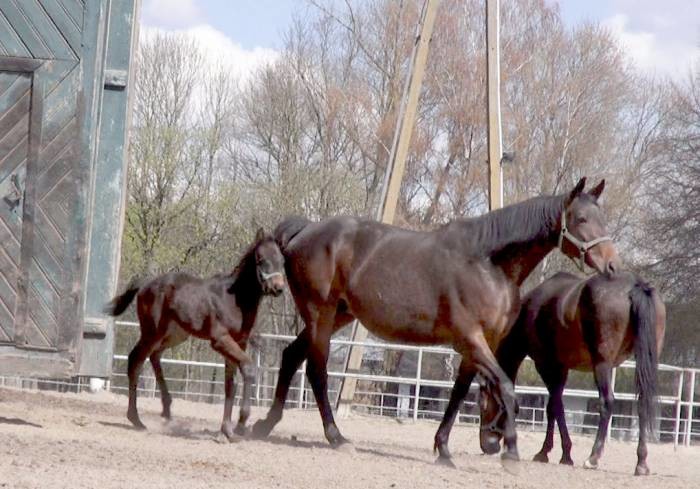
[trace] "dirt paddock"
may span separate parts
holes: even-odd
[[[456,469],[435,465],[431,439],[437,426],[434,422],[400,423],[392,420],[357,416],[339,421],[339,428],[355,443],[352,450],[333,450],[326,444],[317,412],[289,410],[269,441],[244,440],[230,444],[218,435],[221,406],[192,403],[176,399],[173,404],[174,420],[165,425],[159,416],[160,403],[150,399],[140,399],[142,418],[149,428],[146,432],[133,431],[125,418],[126,398],[108,393],[75,395],[0,389],[0,488],[207,488],[224,487],[247,488],[279,487],[286,488],[413,488],[432,487],[586,489],[635,487],[660,489],[700,487],[700,447],[674,449],[671,445],[650,445],[649,463],[654,475],[643,479],[632,476],[636,458],[635,444],[611,441],[608,445],[598,471],[584,470],[581,465],[592,445],[592,438],[575,436],[573,454],[577,467],[567,467],[551,462],[547,465],[526,461],[517,464],[517,474],[505,472],[498,457],[480,455],[476,431],[473,427],[456,426],[451,441]],[[520,430],[520,455],[527,461],[539,448],[544,434]],[[557,461],[560,454],[558,447],[552,452],[551,460]],[[254,410],[253,421],[264,414],[264,410]]]

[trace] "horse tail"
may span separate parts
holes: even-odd
[[[103,311],[104,313],[115,317],[120,315],[125,311],[136,295],[143,284],[142,280],[138,277],[134,277],[127,286],[126,290],[122,294],[115,297],[106,305]]]
[[[630,292],[631,307],[630,314],[634,336],[634,347],[636,364],[635,381],[638,399],[638,408],[645,425],[639,427],[650,432],[654,431],[655,401],[657,390],[657,372],[658,366],[656,328],[656,309],[654,299],[655,288],[639,279]]]
[[[306,218],[299,216],[290,216],[280,222],[273,232],[273,237],[283,253],[289,242],[311,222],[311,221]]]

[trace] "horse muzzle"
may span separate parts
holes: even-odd
[[[491,432],[485,431],[480,434],[480,446],[483,452],[489,455],[495,454],[499,452],[501,448],[500,443],[500,436]]]

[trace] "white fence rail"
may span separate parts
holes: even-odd
[[[357,342],[341,339],[332,339],[332,348],[346,347],[353,344],[361,345],[368,350],[417,352],[416,376],[394,376],[366,373],[345,373],[338,371],[328,371],[329,379],[339,379],[346,376],[370,383],[393,384],[399,386],[396,392],[357,389],[353,408],[385,416],[441,419],[454,381],[432,379],[424,377],[423,362],[425,354],[443,355],[452,358],[457,355],[452,349],[438,346],[425,347],[368,341]],[[700,381],[699,369],[680,368],[668,365],[659,365],[659,371],[664,381],[660,386],[658,427],[657,431],[662,440],[684,445],[700,441],[700,400],[696,398],[700,393],[695,384]],[[612,373],[612,388],[616,401],[616,411],[613,415],[608,436],[637,438],[636,398],[634,392],[625,392],[616,385],[617,371],[629,370],[633,377],[634,362],[626,361]],[[598,400],[598,391],[586,389],[565,389],[564,394],[566,406],[578,405],[579,409],[566,409],[567,419],[571,428],[590,432],[597,429],[597,411],[588,405],[588,400]],[[522,403],[517,422],[535,429],[543,429],[545,425],[547,389],[541,384],[532,386],[518,385],[515,392],[520,396],[531,396],[530,403]],[[221,401],[223,394],[223,382],[212,379],[173,377],[166,380],[170,383],[184,384],[184,388],[171,390],[172,395],[200,400]],[[265,366],[260,350],[255,350],[254,356],[257,366],[254,403],[261,406],[270,405],[279,364]],[[314,396],[305,380],[305,365],[301,365],[290,391],[287,405],[302,408],[315,408]],[[115,354],[111,389],[116,392],[126,392],[126,355]],[[218,379],[223,377],[223,363],[168,359],[163,357],[161,364],[219,370]],[[478,411],[471,400],[460,413],[458,421],[478,422]],[[279,351],[296,337],[288,335],[261,334],[260,338],[265,341],[279,343]],[[141,392],[153,396],[158,396],[155,380],[144,371]],[[329,396],[332,401],[338,392],[329,381]],[[138,327],[137,323],[119,321],[118,325]],[[435,394],[431,387],[441,390],[439,395]],[[624,403],[626,410],[619,410]]]
[[[353,409],[384,416],[440,419],[448,402],[453,380],[438,380],[425,377],[424,360],[427,355],[440,355],[451,361],[457,355],[452,349],[443,347],[424,347],[367,341],[357,342],[336,338],[330,343],[334,349],[356,344],[364,346],[366,351],[394,351],[413,352],[416,356],[415,376],[395,376],[367,373],[346,373],[329,370],[329,398],[334,400],[338,390],[332,381],[347,376],[356,378],[368,386],[357,390]],[[681,368],[668,365],[659,365],[661,395],[659,401],[658,433],[662,441],[673,442],[675,446],[700,442],[700,388],[695,387],[700,380],[700,369]],[[207,362],[161,358],[172,395],[197,401],[220,402],[223,398],[223,379],[223,362]],[[628,370],[633,377],[634,362],[625,362],[613,372],[612,388],[616,401],[608,435],[623,438],[637,438],[637,428],[635,394],[624,391],[616,382],[618,372]],[[590,389],[566,389],[564,393],[567,421],[574,430],[593,432],[597,429],[597,411],[589,401],[598,399],[598,391]],[[540,381],[539,385],[517,385],[516,392],[520,398],[519,425],[542,430],[546,423],[546,407],[547,390]],[[259,406],[267,406],[272,402],[279,361],[267,366],[260,349],[254,349],[254,356],[257,366],[253,403]],[[315,400],[303,374],[306,366],[302,364],[291,387],[287,405],[305,409],[315,409]],[[86,380],[81,378],[72,383],[48,380],[0,378],[0,385],[14,385],[80,391],[88,388]],[[124,354],[115,354],[113,373],[109,383],[110,391],[127,393],[126,365],[128,357]],[[144,369],[139,387],[139,395],[158,396],[156,383],[149,369]],[[276,352],[275,360],[284,346],[296,337],[288,335],[260,334],[261,340],[279,344],[265,350]],[[478,411],[471,395],[458,417],[458,421],[478,423]],[[118,321],[119,326],[138,327],[138,323]],[[181,375],[168,377],[177,369]]]

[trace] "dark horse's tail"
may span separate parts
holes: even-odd
[[[283,253],[289,242],[311,222],[311,221],[303,217],[297,216],[290,216],[279,223],[273,232],[273,236]]]
[[[126,289],[122,294],[115,297],[104,308],[104,313],[113,316],[119,316],[125,311],[136,295],[143,284],[142,279],[136,277],[131,280]]]
[[[635,380],[638,397],[638,410],[640,414],[640,421],[644,421],[644,426],[639,427],[650,433],[654,431],[655,399],[657,391],[657,371],[658,365],[656,327],[656,309],[654,299],[654,288],[639,279],[630,292],[631,308],[630,312],[632,325],[635,336],[634,346],[636,365]]]

